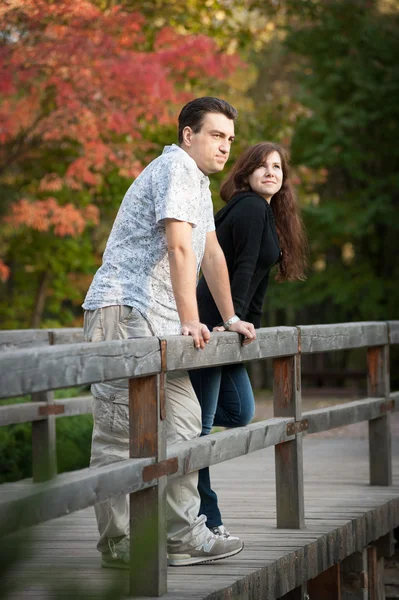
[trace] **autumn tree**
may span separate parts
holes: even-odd
[[[7,0],[0,6],[0,96],[0,189],[3,198],[0,234],[0,276],[5,283],[1,291],[2,307],[7,326],[40,325],[45,303],[60,311],[60,295],[80,303],[87,278],[78,290],[77,274],[92,273],[97,259],[92,244],[99,228],[99,210],[107,212],[109,193],[117,192],[120,202],[122,190],[140,171],[153,150],[148,134],[149,129],[175,123],[177,109],[192,97],[194,86],[200,82],[205,89],[208,81],[220,81],[230,75],[239,63],[237,56],[221,52],[212,38],[199,34],[195,36],[183,35],[168,25],[158,29],[149,46],[145,41],[148,34],[144,16],[117,5],[105,9],[88,1]]]

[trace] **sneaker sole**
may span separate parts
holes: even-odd
[[[102,568],[107,568],[125,570],[129,570],[130,568],[131,567],[127,564],[125,564],[118,562],[112,563],[102,560],[101,565]]]
[[[177,567],[182,566],[186,566],[202,564],[212,562],[236,555],[242,551],[244,547],[244,544],[242,544],[241,548],[228,552],[222,555],[219,555],[207,557],[192,557],[181,559],[173,558],[171,559],[168,554],[168,566]]]

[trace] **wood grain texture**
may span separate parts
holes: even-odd
[[[167,589],[166,514],[166,477],[161,477],[154,485],[146,489],[130,494],[130,558],[131,562],[130,577],[130,595],[135,596],[145,595],[157,597],[166,593]],[[160,399],[159,376],[155,375],[129,380],[129,416],[130,458],[140,458],[155,457],[157,462],[165,460],[166,456],[166,432],[164,424],[160,418]]]
[[[0,330],[0,350],[13,350],[50,345],[59,344],[82,342],[84,341],[83,328],[57,328],[55,329],[34,329],[12,330]]]
[[[383,582],[384,560],[383,558],[378,558],[377,548],[371,546],[367,549],[368,563],[368,600],[385,600],[384,586]]]
[[[57,474],[56,441],[55,416],[50,414],[46,418],[32,422],[32,432],[31,436],[32,442],[32,474],[34,483],[43,482],[54,478]],[[40,392],[32,395],[32,400],[35,404],[42,403],[47,408],[51,407],[54,403],[54,392]]]
[[[391,440],[391,416],[388,412],[373,419],[369,420],[369,449],[370,471],[370,481],[371,485],[391,485],[392,481],[392,463]],[[389,347],[386,343],[386,345],[368,348],[367,353],[367,388],[369,396],[376,395],[381,397],[388,401],[390,392],[389,353]]]
[[[277,528],[301,528],[305,527],[304,508],[302,439],[303,434],[299,433],[291,440],[276,445],[275,450],[276,491]],[[301,389],[300,354],[287,357],[273,359],[273,369],[274,413],[275,417],[293,417],[295,421],[301,420]]]
[[[49,346],[49,335],[47,330],[43,329],[29,329],[27,330],[0,330],[0,351],[11,351],[26,348],[37,346]]]
[[[23,486],[18,482],[14,484],[2,484],[0,500],[0,529],[4,534],[74,512],[92,505],[118,493],[128,493],[133,490],[137,491],[151,486],[155,482],[143,483],[142,478],[142,471],[144,467],[155,462],[153,458],[145,458],[119,462],[95,469],[85,469],[60,475],[54,480],[44,483],[32,484],[32,480],[24,480]]]
[[[57,328],[48,330],[52,345],[66,344],[84,342],[83,328]]]
[[[42,420],[40,409],[48,405],[46,402],[35,401],[18,404],[0,405],[0,426]],[[72,398],[67,398],[60,400],[54,400],[53,405],[63,410],[54,416],[57,417],[73,416],[91,413],[93,399],[91,395],[85,396],[79,396]]]
[[[306,412],[301,416],[308,421],[309,427],[306,433],[314,433],[328,430],[338,427],[376,418],[382,414],[387,408],[385,399],[377,398],[367,398],[340,405]],[[33,421],[42,419],[38,410],[47,404],[43,402],[27,402],[25,403],[4,405],[0,406],[0,426]],[[56,418],[91,413],[93,399],[91,395],[54,400],[54,406],[63,407],[63,412],[56,414]],[[392,412],[399,411],[399,392],[391,392],[389,399]]]
[[[347,425],[378,418],[385,414],[388,408],[387,402],[385,398],[367,398],[359,400],[336,406],[304,412],[302,418],[308,420],[308,426],[307,433],[310,434],[328,430]],[[396,395],[392,394],[392,410],[399,410],[398,402],[396,402]]]
[[[365,549],[361,552],[357,552],[344,559],[341,563],[341,600],[368,600],[368,574],[367,553],[367,549]]]
[[[167,370],[171,371],[183,369],[194,369],[211,365],[218,365],[241,362],[265,358],[295,354],[298,350],[298,330],[294,327],[272,327],[257,330],[257,340],[248,345],[242,346],[238,334],[227,332],[211,334],[211,340],[204,350],[197,350],[193,345],[192,338],[179,336],[169,336],[165,338],[167,342]]]
[[[318,352],[322,352],[381,345],[388,343],[388,329],[386,323],[382,322],[361,322],[357,323],[348,323],[324,325],[299,326],[301,337],[301,352],[304,354]]]
[[[104,499],[122,490],[126,492],[151,486],[154,482],[143,483],[142,478],[142,467],[155,463],[155,458],[139,461],[126,461],[96,470],[85,469],[77,472],[64,474],[42,489],[37,486],[25,486],[21,498],[18,484],[7,484],[8,494],[6,495],[4,485],[0,487],[2,492],[0,500],[0,518],[5,522],[13,500],[20,507],[25,501],[34,505],[40,494],[46,492],[44,497],[49,499],[46,508],[24,515],[21,525],[35,523],[53,518],[91,505],[100,498]],[[178,457],[179,468],[174,477],[270,447],[294,439],[287,435],[287,425],[293,422],[294,418],[274,418],[264,421],[253,423],[245,427],[219,432],[212,435],[169,446],[167,450],[167,458]],[[320,418],[326,425],[341,423],[341,419],[329,418],[329,413],[336,415],[338,406],[322,410],[322,418],[320,410],[304,413],[310,424],[310,431],[313,426],[312,413],[316,413],[315,424]],[[373,411],[382,399],[369,399],[367,410]],[[7,529],[12,531],[12,522],[8,522]],[[364,414],[360,411],[356,414],[362,419]]]
[[[399,344],[399,320],[395,320],[397,321],[387,321],[388,328],[389,334],[389,343],[392,344]]]
[[[2,492],[0,499],[0,531],[3,526],[9,532],[19,528],[64,515],[84,508],[118,493],[127,493],[153,487],[156,481],[143,482],[142,468],[155,462],[155,458],[143,458],[124,461],[96,469],[84,469],[75,472],[62,474],[57,479],[46,484],[32,485],[28,479],[22,489],[18,484],[3,484],[0,488]],[[286,428],[291,419],[272,419],[270,420],[231,430],[172,445],[167,448],[167,458],[178,457],[179,470],[170,477],[175,477],[267,447],[288,439]],[[18,515],[22,513],[21,518],[8,519],[7,515],[12,512],[13,504]],[[27,506],[32,508],[25,510]]]
[[[153,374],[160,371],[160,352],[158,339],[150,337],[138,339],[91,343],[66,344],[58,346],[20,350],[8,353],[4,352],[0,353],[0,393],[2,398],[22,395],[34,392],[51,390],[126,377],[127,378]]]
[[[311,579],[307,584],[307,592],[310,600],[341,600],[341,576],[340,563],[338,563],[321,573],[315,578]]]
[[[304,466],[306,521],[306,530],[277,530],[276,525],[274,467],[274,454],[272,449],[235,459],[227,464],[216,465],[212,471],[213,487],[217,491],[225,525],[232,533],[241,537],[245,543],[244,551],[235,557],[204,565],[168,570],[168,593],[164,596],[164,600],[225,600],[235,598],[242,600],[276,600],[332,566],[354,552],[358,546],[364,547],[399,522],[399,444],[395,443],[394,482],[393,487],[369,487],[368,482],[367,442],[363,440],[347,439],[317,439],[310,437],[304,439]],[[36,598],[41,599],[55,597],[44,593],[54,582],[65,592],[63,597],[68,598],[67,586],[72,582],[90,589],[86,596],[97,600],[116,574],[119,582],[125,582],[128,596],[128,574],[100,568],[100,557],[96,549],[98,534],[93,509],[87,509],[38,526],[34,530],[35,545],[31,557],[27,557],[17,566],[15,583],[18,587],[8,600]]]

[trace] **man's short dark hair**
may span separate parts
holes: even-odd
[[[226,101],[213,97],[202,97],[193,100],[186,104],[181,111],[178,118],[178,140],[180,145],[183,141],[183,131],[186,126],[190,127],[194,133],[198,133],[202,126],[204,118],[207,113],[220,113],[226,116],[228,119],[235,120],[238,114],[236,109]]]

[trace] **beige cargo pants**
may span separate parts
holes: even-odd
[[[129,432],[128,379],[96,384],[92,385],[94,426],[93,431],[90,468],[100,467],[129,458]],[[204,542],[209,535],[203,518],[198,518],[200,502],[197,486],[198,474],[193,473],[170,481],[167,487],[167,530],[169,550],[176,552],[180,545],[192,544],[194,547]],[[199,404],[187,373],[180,372],[177,377],[168,376],[166,392],[166,421],[167,443],[170,444],[199,437],[201,430],[201,413]],[[131,307],[117,305],[84,312],[84,332],[86,341],[95,342],[149,336],[153,335],[149,325],[139,311]],[[124,495],[112,498],[96,505],[95,509],[100,537],[97,547],[100,552],[108,550],[108,538],[118,541],[129,533],[129,510],[128,497]]]

